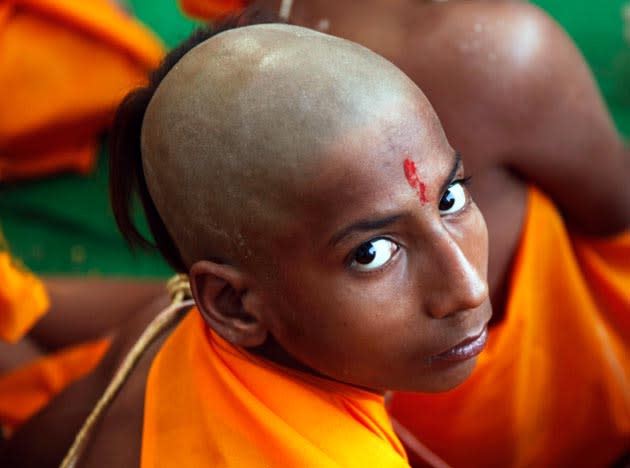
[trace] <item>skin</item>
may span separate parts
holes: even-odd
[[[473,370],[475,358],[452,362],[435,357],[483,331],[491,314],[485,277],[487,269],[487,234],[483,217],[459,181],[465,174],[424,94],[400,71],[370,51],[344,41],[287,26],[257,26],[223,33],[189,52],[163,82],[148,109],[143,129],[144,161],[149,188],[171,234],[189,262],[191,282],[197,304],[208,325],[227,340],[278,363],[378,392],[388,389],[442,391],[459,384]],[[98,427],[82,460],[83,466],[113,466],[134,466],[139,458],[144,383],[154,348],[149,352]],[[425,183],[428,202],[423,204],[405,177],[405,161],[412,159]],[[356,253],[358,248],[371,241],[386,258],[374,268]],[[29,423],[32,429],[60,417],[56,403]],[[219,124],[227,126],[216,133],[236,143],[232,154],[226,154],[209,130]],[[22,466],[45,466],[45,454],[22,454]],[[255,112],[241,104],[262,93],[272,94]],[[13,459],[29,438],[25,429],[8,453]],[[71,427],[89,405],[84,397],[74,416],[64,420]],[[219,105],[223,116],[196,133],[200,121],[213,118]],[[69,441],[65,434],[51,450],[58,455]],[[60,396],[67,404],[78,391],[75,386]],[[205,242],[185,244],[191,230]],[[222,93],[207,91],[225,88],[230,100],[215,102]],[[448,197],[457,197],[457,210],[449,211]],[[212,214],[209,210],[229,204],[230,209]],[[225,236],[239,240],[240,250],[233,247]],[[112,432],[121,436],[121,446],[110,439]],[[179,218],[205,222],[178,224]],[[124,356],[125,344],[112,347]],[[234,179],[214,176],[230,171]],[[223,232],[217,232],[216,224],[224,222]],[[108,375],[101,366],[94,375]],[[368,80],[358,80],[349,70]],[[275,125],[267,125],[272,114]]]
[[[51,308],[48,314],[42,318],[30,333],[48,352],[57,350],[85,340],[96,339],[111,330],[117,328],[136,311],[142,309],[159,297],[166,296],[165,280],[145,280],[126,278],[92,278],[51,277],[43,279],[51,302]],[[89,322],[85,320],[86,311],[89,311]]]
[[[0,372],[6,372],[63,348],[99,338],[110,334],[143,308],[159,297],[166,296],[165,281],[124,279],[53,277],[43,279],[49,297],[51,306],[45,316],[40,319],[28,335],[15,344],[0,343]]]

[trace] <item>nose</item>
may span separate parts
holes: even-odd
[[[435,318],[443,318],[461,312],[479,307],[488,297],[488,288],[485,276],[485,264],[486,260],[480,252],[484,249],[470,252],[468,256],[459,244],[450,234],[443,232],[437,233],[432,243],[431,254],[427,256],[429,274],[425,275],[430,279],[422,283],[428,288],[423,291],[425,298],[425,305],[427,313]]]

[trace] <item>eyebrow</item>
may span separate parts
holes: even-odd
[[[405,215],[405,213],[398,213],[378,219],[368,219],[360,220],[342,229],[333,236],[328,244],[334,245],[350,234],[356,232],[367,232],[377,230],[392,225]],[[460,152],[455,152],[452,167],[441,188],[440,194],[444,193],[444,192],[452,182],[455,176],[461,167],[462,159]]]
[[[379,229],[392,225],[402,217],[404,216],[404,213],[398,213],[385,217],[372,220],[373,219],[360,220],[342,229],[332,237],[329,243],[330,245],[334,245],[350,234],[356,232],[367,232]]]

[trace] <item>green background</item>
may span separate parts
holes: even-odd
[[[167,276],[171,271],[155,253],[141,251],[131,254],[117,231],[109,207],[107,197],[107,156],[103,145],[96,170],[88,178],[69,174],[47,179],[25,183],[0,185],[0,218],[4,234],[12,253],[19,258],[33,271],[48,274],[64,273],[77,274],[147,276]],[[630,45],[624,41],[624,23],[621,11],[625,4],[630,9],[630,1],[610,0],[598,2],[591,0],[540,0],[532,2],[542,7],[562,25],[578,45],[592,69],[620,132],[630,137]],[[196,25],[178,11],[175,0],[127,0],[126,4],[130,10],[161,37],[167,46],[171,47],[184,39]]]

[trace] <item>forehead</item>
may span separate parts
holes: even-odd
[[[447,140],[437,117],[424,97],[419,95],[413,105],[403,108],[363,126],[353,129],[338,137],[334,144],[328,146],[314,170],[301,180],[300,188],[294,199],[295,206],[285,223],[287,235],[296,239],[305,231],[314,236],[319,235],[354,218],[365,218],[399,209],[405,209],[418,203],[418,196],[405,176],[405,161],[412,160],[416,168],[418,176],[426,186],[428,193],[435,197],[453,165],[454,153]]]

